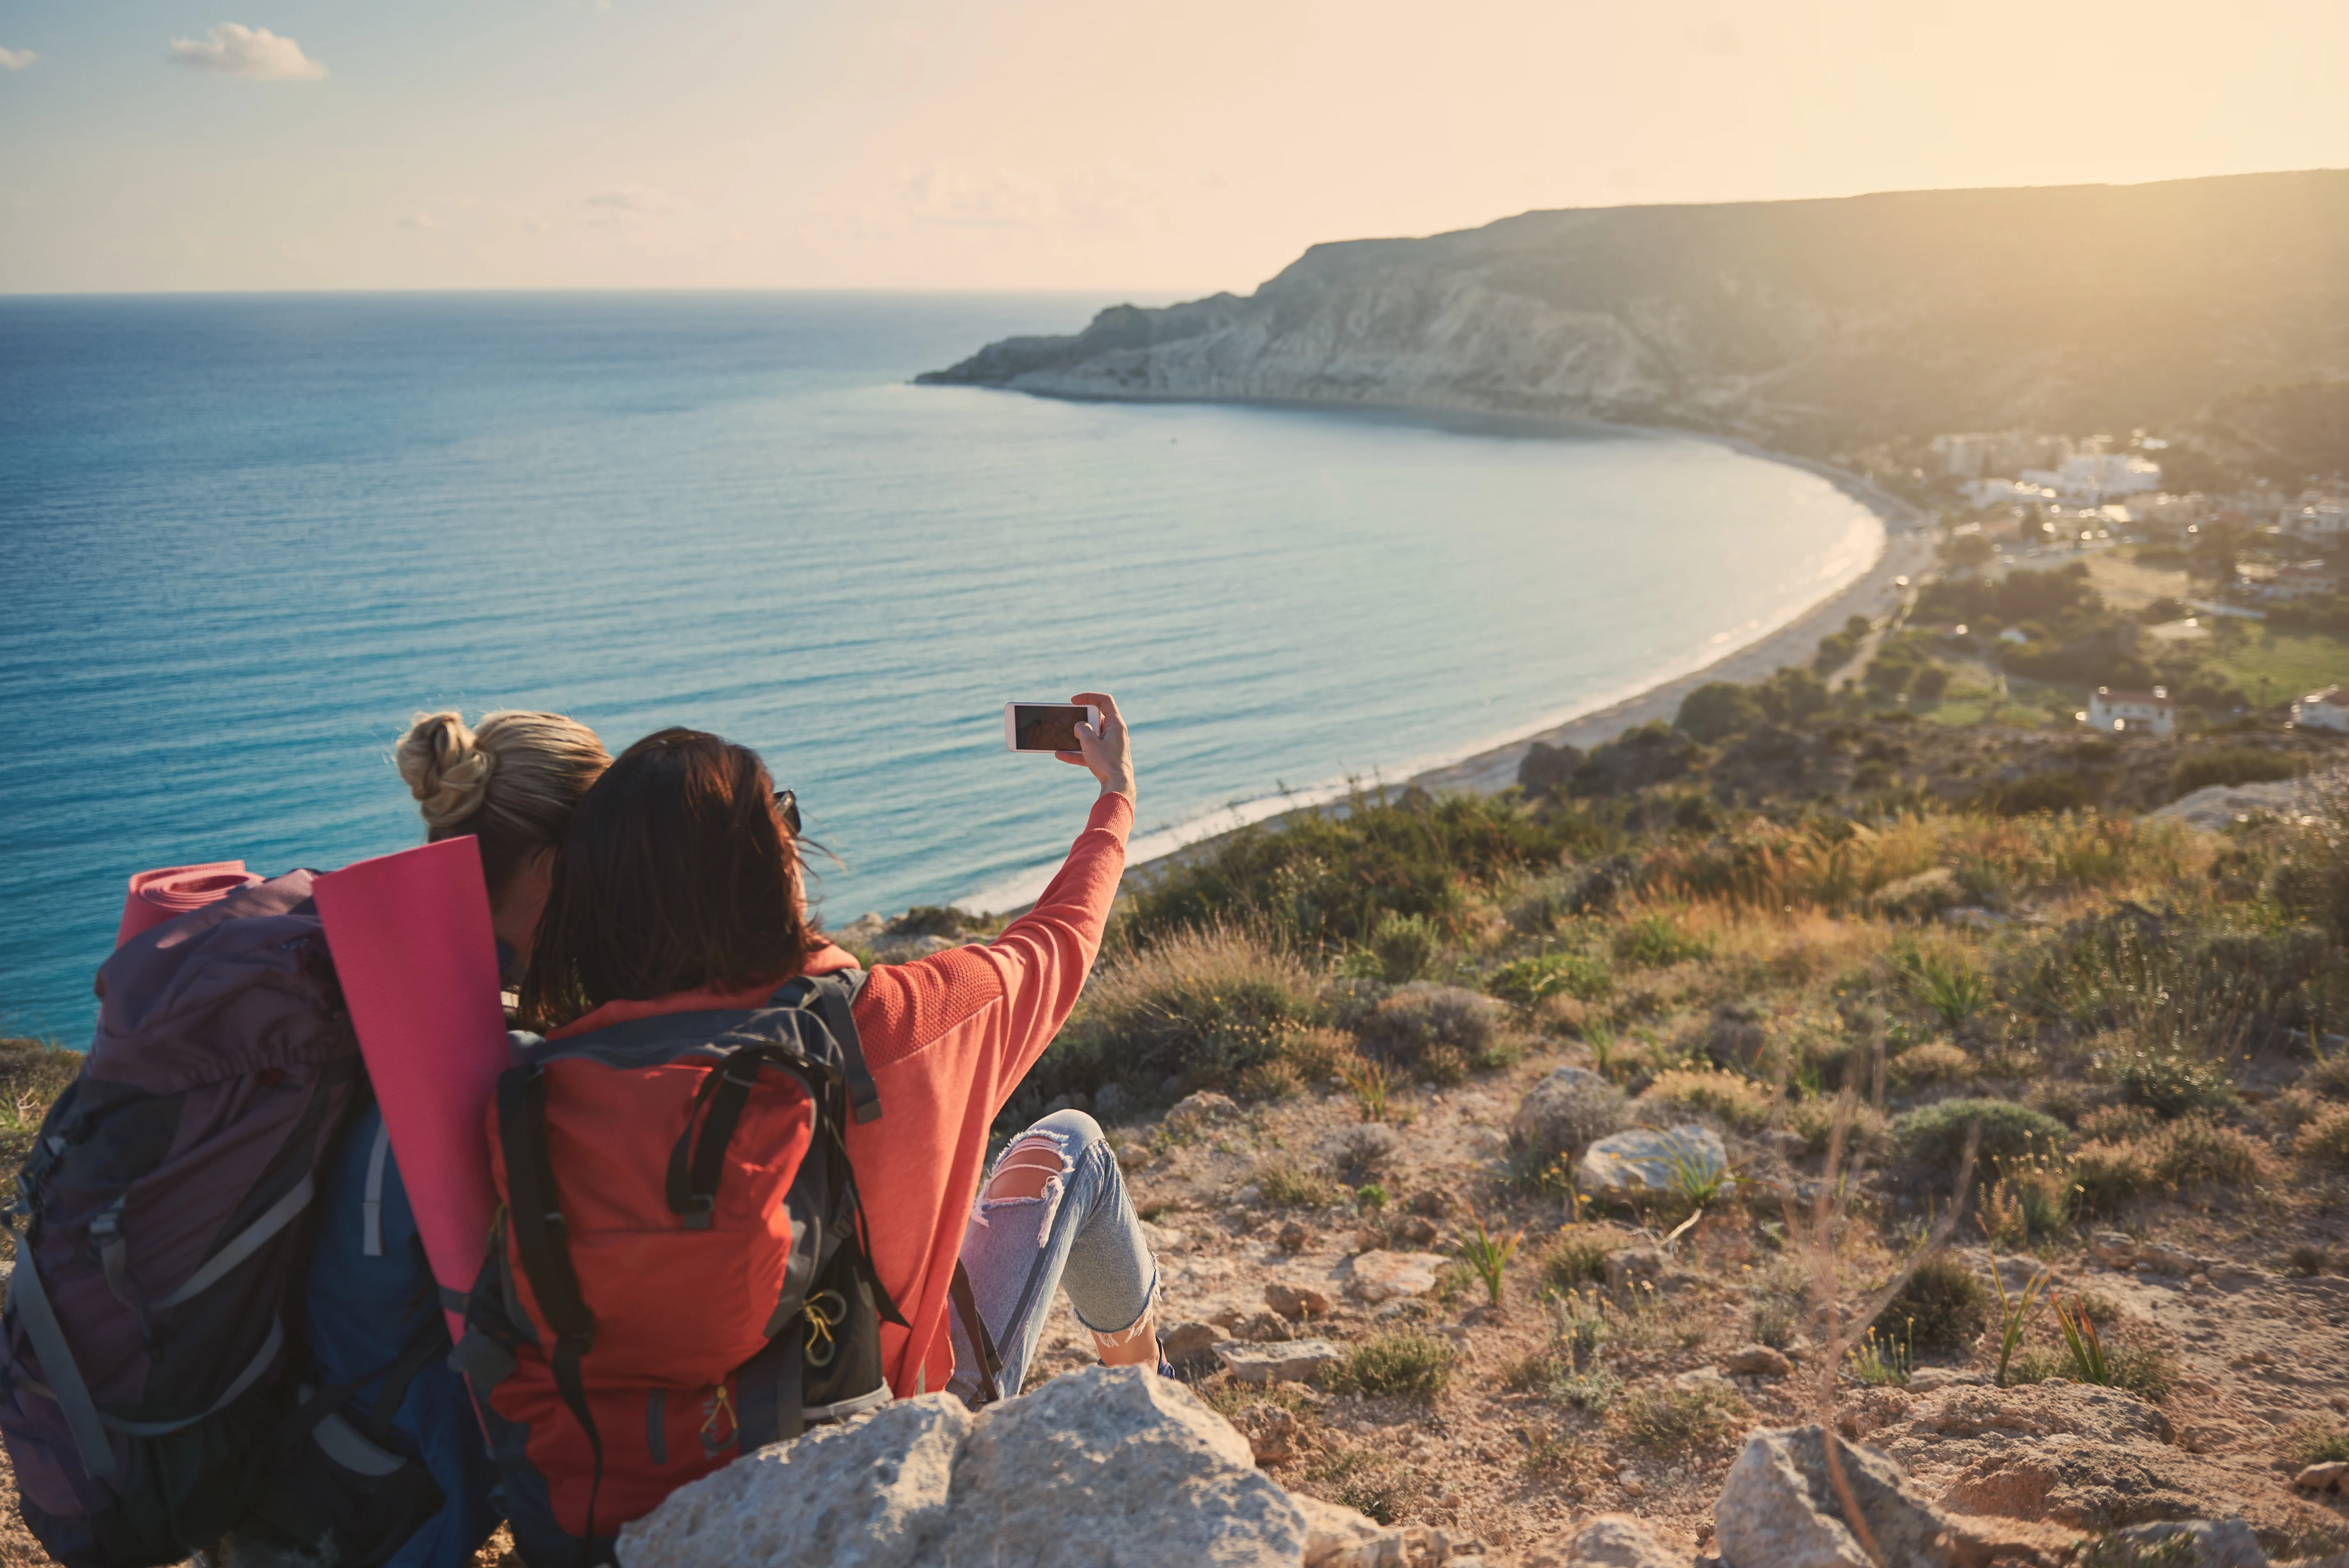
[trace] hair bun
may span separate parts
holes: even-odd
[[[447,828],[473,815],[481,807],[495,762],[494,755],[480,747],[474,732],[455,711],[417,715],[397,749],[398,767],[429,828]]]

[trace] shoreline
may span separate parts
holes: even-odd
[[[1778,627],[1732,649],[1697,670],[1663,680],[1594,709],[1529,730],[1453,762],[1421,770],[1398,783],[1372,785],[1366,792],[1381,797],[1414,786],[1434,791],[1497,792],[1515,784],[1517,766],[1535,741],[1589,749],[1624,731],[1659,718],[1669,722],[1688,693],[1713,680],[1753,684],[1787,665],[1806,665],[1821,639],[1856,614],[1876,618],[1911,602],[1935,555],[1927,519],[1915,506],[1886,492],[1864,477],[1819,460],[1778,451],[1743,438],[1703,431],[1606,421],[1382,404],[1336,404],[1279,399],[1082,396],[1001,387],[1030,396],[1073,402],[1195,403],[1379,416],[1420,425],[1543,438],[1595,431],[1704,440],[1756,459],[1793,467],[1822,478],[1875,514],[1885,531],[1881,551],[1857,576]],[[1277,825],[1302,813],[1344,810],[1343,798],[1276,811],[1239,827],[1219,830],[1126,866],[1124,876],[1146,882],[1251,826]],[[1894,580],[1904,575],[1909,583],[1904,591]]]

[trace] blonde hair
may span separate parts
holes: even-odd
[[[562,715],[524,711],[501,711],[483,715],[477,727],[469,727],[459,712],[418,714],[394,752],[400,775],[419,805],[429,842],[469,834],[478,839],[486,882],[493,892],[543,847],[560,843],[576,801],[609,765],[611,758],[595,731]]]

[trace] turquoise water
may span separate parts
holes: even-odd
[[[1882,541],[1875,519],[1817,477],[1687,438],[1604,434],[1532,439],[1355,415],[1206,406],[1074,404],[905,382],[999,335],[1070,327],[1106,301],[1070,296],[636,294],[0,299],[0,1022],[80,1042],[129,873],[150,866],[242,856],[260,870],[332,866],[416,842],[419,830],[388,749],[417,707],[550,707],[582,717],[617,748],[669,722],[709,727],[760,748],[839,860],[821,886],[829,919],[947,899],[1001,908],[1030,895],[1082,818],[1092,788],[1075,769],[1001,749],[1000,704],[1101,686],[1118,694],[1135,729],[1143,851],[1358,776],[1396,778],[1700,665],[1805,607],[1868,564]]]

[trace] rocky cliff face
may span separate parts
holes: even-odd
[[[922,381],[989,385],[1076,397],[1260,399],[1594,418],[1691,425],[1800,447],[1902,433],[2027,425],[2081,433],[2185,419],[2221,393],[2269,383],[2349,377],[2349,171],[2316,171],[2107,187],[1897,193],[1833,201],[1537,211],[1457,234],[1318,245],[1247,299],[1226,294],[1156,310],[1115,306],[1073,336],[1008,339]]]

